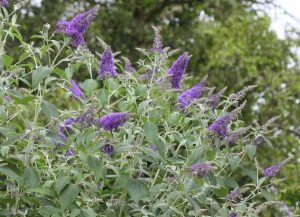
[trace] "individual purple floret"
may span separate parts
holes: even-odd
[[[114,66],[114,57],[112,51],[110,47],[108,47],[104,52],[101,57],[101,59],[99,65],[99,75],[100,79],[104,79],[107,76],[117,77],[117,73]]]
[[[63,32],[67,35],[71,37],[72,37],[73,41],[72,43],[73,47],[77,48],[80,45],[85,45],[84,36],[84,35],[91,23],[96,17],[98,13],[100,7],[97,5],[88,11],[83,13],[81,13],[75,16],[71,21],[61,20],[57,22],[57,27],[56,31],[59,32]]]
[[[184,108],[188,106],[193,101],[199,98],[205,90],[205,79],[203,80],[191,88],[185,91],[181,94],[179,95],[178,99],[179,105],[180,103],[180,108]]]
[[[114,113],[110,113],[106,115],[105,115],[99,119],[100,126],[101,126],[107,131],[111,131],[115,129],[117,129],[125,124],[125,122],[129,120],[130,116],[131,116],[130,113],[126,112],[112,112]]]
[[[72,79],[70,82],[72,86],[68,89],[73,93],[73,95],[77,98],[83,98],[85,97],[83,93],[78,86]]]
[[[133,68],[132,64],[128,58],[125,58],[125,64],[124,69],[127,73],[128,72],[132,73],[136,71],[134,67]]]
[[[65,129],[66,131],[69,132],[71,131],[70,125],[71,125],[76,121],[72,118],[69,118],[64,121],[63,125],[60,126],[59,129],[60,132],[64,132]]]
[[[158,150],[157,146],[155,145],[151,145],[149,148],[154,151],[157,152]]]
[[[180,89],[181,85],[180,85],[182,77],[185,72],[189,59],[188,53],[186,52],[185,52],[173,63],[171,67],[168,71],[169,72],[167,73],[172,75],[171,83],[171,87],[176,89]]]
[[[163,45],[162,40],[159,29],[155,27],[151,27],[154,29],[155,36],[154,37],[153,44],[151,50],[151,51],[161,53],[163,52]]]
[[[111,155],[113,153],[114,149],[114,148],[111,144],[107,143],[108,144],[104,144],[101,148],[102,152],[106,154]]]
[[[200,177],[204,177],[204,176],[208,175],[208,173],[214,169],[212,165],[211,167],[211,164],[207,163],[203,162],[205,163],[196,163],[192,165],[191,165],[190,169],[191,173],[195,174]]]
[[[74,150],[71,148],[69,148],[66,152],[65,156],[70,157],[74,156],[75,154]]]
[[[223,139],[227,136],[228,131],[228,127],[227,126],[231,120],[231,118],[230,114],[229,114],[222,116],[217,119],[209,126],[208,130],[217,134]]]
[[[235,213],[231,213],[230,212],[229,217],[237,217],[239,216]]]
[[[0,0],[0,6],[4,6],[2,7],[7,6],[8,6],[8,0]]]
[[[239,188],[237,188],[233,190],[226,196],[227,201],[228,200],[233,201],[238,198],[241,194],[242,193]]]

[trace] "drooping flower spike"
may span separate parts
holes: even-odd
[[[280,171],[280,168],[286,164],[290,159],[291,158],[289,158],[285,160],[269,167],[264,170],[264,172],[265,176],[269,177],[273,177],[277,175],[276,174]]]
[[[99,65],[99,75],[100,79],[103,79],[108,76],[117,77],[118,74],[117,73],[115,69],[114,62],[115,62],[114,57],[112,51],[110,47],[107,47],[103,54],[102,53],[101,59]]]
[[[8,0],[0,0],[0,6],[4,6],[2,7],[8,6]]]
[[[81,99],[85,98],[84,94],[83,93],[79,87],[75,82],[76,81],[72,80],[69,82],[71,83],[71,87],[69,89],[73,94],[76,98],[83,98]]]
[[[214,94],[209,97],[207,102],[206,104],[210,107],[214,109],[216,109],[218,106],[220,102],[221,98],[225,92],[227,88],[228,87],[225,87],[218,92],[219,93]]]
[[[217,119],[209,126],[208,130],[217,134],[223,139],[227,136],[228,132],[228,128],[227,126],[231,120],[230,114],[227,114]]]
[[[125,124],[126,120],[127,122],[131,116],[131,114],[127,112],[112,112],[114,113],[110,113],[106,115],[105,115],[99,119],[99,125],[105,129],[103,130],[110,131],[117,129]]]
[[[187,65],[189,61],[189,57],[187,52],[185,52],[173,63],[171,67],[168,71],[168,74],[172,75],[171,83],[171,87],[175,89],[180,89],[181,87],[181,82],[183,75],[185,72]]]
[[[96,6],[86,12],[76,15],[71,21],[61,20],[57,22],[57,26],[56,31],[59,32],[63,32],[68,36],[72,37],[72,44],[74,48],[76,48],[80,45],[85,45],[84,36],[85,33],[92,22],[96,17],[98,13],[100,7],[101,6],[97,5]]]
[[[179,96],[178,100],[180,107],[180,108],[184,108],[190,105],[191,102],[201,97],[202,94],[205,90],[205,86],[206,76],[204,79],[197,84],[191,88],[185,91],[180,95]]]

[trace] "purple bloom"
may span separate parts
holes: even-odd
[[[154,152],[158,151],[158,149],[156,145],[151,145],[149,148],[154,151],[156,151]]]
[[[151,51],[156,52],[162,53],[163,51],[163,45],[159,29],[155,27],[153,27],[155,35],[153,42],[152,49],[151,47]]]
[[[207,163],[196,163],[192,165],[191,165],[190,169],[191,173],[195,174],[200,177],[204,177],[204,176],[208,175],[208,173],[214,169],[212,165],[211,167],[211,164]]]
[[[68,89],[73,93],[76,98],[84,98],[84,94],[83,93],[78,86],[73,80],[70,81],[71,85],[73,86]]]
[[[73,149],[71,148],[69,148],[66,152],[65,156],[70,157],[74,156],[75,153]]]
[[[57,135],[61,140],[66,141],[67,140],[67,136],[63,133],[65,132],[59,131]]]
[[[228,144],[231,145],[236,143],[237,141],[238,140],[239,140],[241,136],[247,132],[249,128],[241,128],[239,129],[238,129],[235,131],[229,134],[226,139],[225,139]]]
[[[223,139],[227,136],[228,131],[228,127],[227,126],[231,120],[231,118],[230,114],[229,114],[222,116],[217,119],[209,126],[208,130],[217,134]]]
[[[220,102],[221,98],[221,97],[224,93],[226,91],[227,87],[224,88],[217,93],[210,96],[208,100],[207,105],[212,108],[215,109],[217,108]]]
[[[187,52],[185,52],[173,63],[171,67],[168,71],[169,72],[167,73],[172,75],[171,84],[172,88],[179,89],[180,89],[181,86],[180,83],[184,73],[185,73],[186,68],[189,60],[189,57]]]
[[[79,115],[74,121],[78,124],[85,127],[91,127],[93,125],[98,125],[98,121],[96,120],[95,115],[93,109],[89,108],[87,111]]]
[[[114,148],[111,144],[107,143],[108,144],[104,144],[101,148],[102,152],[106,154],[111,155],[113,153],[114,149]]]
[[[233,190],[226,196],[227,201],[228,200],[229,200],[233,201],[238,198],[241,194],[241,192],[239,188],[237,188]]]
[[[132,64],[128,58],[125,58],[125,65],[124,69],[127,73],[128,72],[132,73],[136,71],[134,67],[133,68]]]
[[[69,118],[65,120],[64,123],[65,126],[72,125],[73,124],[75,120],[73,118]]]
[[[114,66],[114,57],[112,51],[110,47],[108,47],[104,52],[101,57],[101,59],[99,65],[99,75],[100,79],[104,79],[107,75],[114,77],[117,77],[117,73]]]
[[[57,27],[56,31],[59,32],[63,32],[67,35],[73,38],[73,44],[72,42],[73,47],[77,48],[80,45],[85,45],[84,36],[83,38],[84,35],[91,23],[96,17],[98,13],[99,8],[99,4],[88,11],[83,13],[81,13],[75,16],[71,21],[61,20],[57,22]]]
[[[205,89],[205,80],[203,80],[191,88],[185,91],[181,94],[179,96],[178,100],[181,108],[184,108],[188,106],[193,101],[199,98],[201,98],[200,97]]]
[[[274,165],[273,165],[265,169],[264,172],[265,176],[272,177],[276,176],[276,175],[280,170],[280,169],[283,164],[279,163]]]
[[[8,6],[8,0],[0,0],[0,6]]]
[[[229,217],[238,217],[236,213],[231,213],[230,212]]]
[[[12,99],[9,95],[5,95],[4,98],[7,102],[11,102],[12,100]]]
[[[130,113],[126,112],[115,112],[102,116],[99,120],[100,125],[105,129],[103,130],[110,131],[114,129],[117,129],[125,124],[125,122],[129,120],[130,116],[131,116]]]

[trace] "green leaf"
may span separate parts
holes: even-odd
[[[146,186],[140,181],[134,179],[130,179],[128,183],[128,191],[131,197],[135,202],[136,203],[149,194],[149,192]]]
[[[37,172],[32,168],[30,167],[28,167],[24,169],[23,172],[22,178],[25,184],[25,186],[33,188],[34,187],[40,186],[39,185],[39,176]]]
[[[144,133],[147,139],[150,143],[155,144],[156,141],[158,137],[158,129],[156,125],[154,123],[150,122],[146,122],[144,126]]]
[[[33,88],[37,87],[38,84],[45,78],[49,76],[51,72],[51,68],[44,66],[40,66],[42,67],[39,67],[33,71],[32,76],[32,86]]]
[[[48,216],[56,214],[61,214],[61,210],[58,209],[54,207],[50,206],[44,206],[39,208],[38,207],[38,212],[43,216]]]
[[[70,183],[71,179],[71,177],[67,176],[59,176],[57,180],[56,179],[56,183],[55,186],[58,193],[60,193],[65,187],[66,186]]]
[[[41,107],[41,111],[49,118],[53,117],[57,117],[58,115],[58,111],[56,107],[51,103],[47,101],[43,100],[42,103]]]
[[[247,145],[245,148],[245,150],[247,154],[250,159],[250,160],[254,160],[253,159],[256,153],[256,146],[252,145]]]
[[[99,181],[100,178],[105,178],[106,176],[106,170],[101,162],[96,158],[89,155],[87,159],[87,162],[90,169],[94,171],[95,175],[96,181]]]
[[[89,95],[93,90],[97,89],[98,85],[98,84],[95,80],[91,79],[87,79],[87,81],[86,79],[82,85],[83,88],[85,92]]]
[[[261,189],[261,194],[266,200],[270,201],[274,200],[274,196],[268,191],[263,189]]]
[[[59,197],[60,204],[62,208],[63,209],[67,209],[76,198],[79,193],[79,190],[77,186],[73,184],[69,184],[67,188],[63,190]]]
[[[32,192],[41,194],[53,197],[55,196],[55,194],[52,190],[45,188],[31,188],[26,191],[28,193],[32,193]]]
[[[237,169],[239,165],[240,159],[238,156],[235,156],[229,160],[229,161],[231,168],[232,173],[233,172]]]
[[[15,180],[19,180],[20,176],[14,171],[11,169],[7,167],[2,167],[4,168],[0,168],[0,174],[6,175],[6,176],[11,178]]]

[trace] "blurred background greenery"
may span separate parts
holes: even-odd
[[[264,9],[268,7],[276,7],[274,0],[50,0],[42,0],[40,5],[32,4],[22,11],[21,30],[28,42],[31,35],[37,34],[45,23],[50,23],[54,32],[57,19],[70,19],[77,13],[88,9],[97,3],[101,4],[101,12],[86,34],[86,39],[89,49],[95,52],[101,52],[101,46],[95,36],[99,36],[106,42],[111,45],[114,51],[121,51],[123,56],[127,56],[133,62],[138,59],[136,47],[147,48],[151,47],[153,36],[152,25],[160,27],[164,45],[173,48],[178,48],[182,51],[187,51],[193,56],[188,67],[188,72],[194,77],[189,81],[190,86],[207,74],[209,86],[214,86],[218,90],[228,85],[227,93],[235,92],[248,85],[258,84],[256,90],[247,96],[248,106],[244,113],[245,122],[249,124],[257,123],[262,124],[272,117],[281,115],[275,126],[272,143],[265,140],[259,147],[259,161],[262,167],[268,166],[284,159],[289,155],[295,155],[294,160],[287,165],[283,172],[285,179],[276,186],[280,192],[277,197],[281,199],[296,212],[299,208],[300,194],[300,168],[299,164],[300,156],[299,152],[300,130],[300,82],[299,59],[293,51],[300,45],[299,34],[296,29],[290,29],[285,38],[281,40],[270,27],[272,21]],[[88,74],[81,74],[82,77],[88,77]]]

